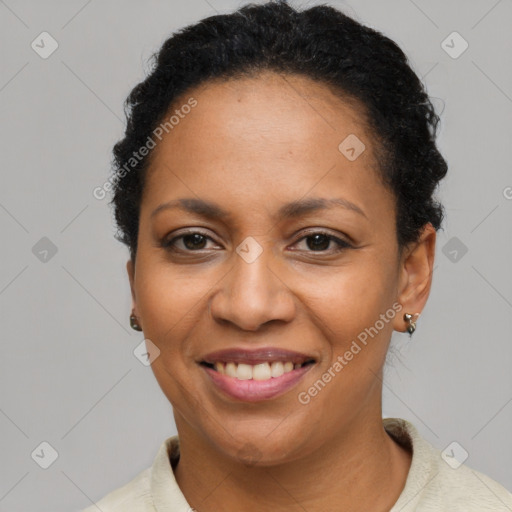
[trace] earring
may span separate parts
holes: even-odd
[[[138,322],[138,320],[136,316],[132,313],[130,317],[130,324],[131,328],[138,331],[142,331],[142,329]]]
[[[416,322],[420,315],[419,313],[413,314],[405,313],[403,319],[404,317],[404,321],[408,322],[407,331],[412,338],[412,335],[416,329]]]

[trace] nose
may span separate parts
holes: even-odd
[[[291,322],[295,313],[295,303],[292,290],[279,273],[278,266],[274,264],[272,250],[266,249],[253,261],[245,259],[237,253],[233,254],[234,265],[220,281],[216,290],[210,298],[210,310],[213,318],[219,322],[228,322],[235,325],[240,329],[250,331],[257,331],[263,325],[273,321]]]

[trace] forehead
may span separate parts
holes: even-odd
[[[173,104],[172,114],[193,97],[198,105],[187,114],[181,116],[179,123],[166,133],[153,151],[152,159],[146,182],[144,194],[152,203],[180,193],[205,197],[221,191],[232,197],[262,199],[272,196],[286,195],[287,200],[297,199],[314,188],[323,194],[341,185],[356,196],[374,189],[382,194],[382,188],[375,172],[374,142],[367,129],[363,111],[357,103],[336,94],[324,84],[297,75],[281,75],[269,72],[254,77],[237,79],[211,81],[189,91]],[[347,158],[346,146],[354,146],[360,154],[354,159]]]
[[[168,141],[179,145],[179,139],[194,134],[214,136],[218,139],[224,137],[232,139],[234,134],[241,143],[253,142],[258,138],[274,144],[284,150],[312,138],[327,137],[334,135],[342,136],[344,132],[358,134],[360,138],[369,139],[365,107],[356,99],[336,91],[325,84],[300,75],[286,74],[265,71],[253,76],[226,80],[216,79],[206,82],[184,94],[174,102],[172,110],[178,109],[192,96],[197,100],[198,106],[177,126],[172,129],[174,141]],[[372,152],[370,146],[367,155]]]

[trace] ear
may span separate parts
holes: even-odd
[[[429,295],[431,287],[435,254],[436,235],[436,231],[431,223],[427,223],[423,228],[419,240],[416,242],[412,243],[404,249],[399,266],[399,276],[398,301],[403,307],[399,315],[394,318],[394,330],[401,332],[405,332],[408,324],[403,317],[404,313],[408,313],[412,314],[421,313],[425,305]]]
[[[130,258],[127,262],[126,266],[129,279],[131,293],[132,299],[132,308],[134,311],[136,316],[138,316],[135,310],[136,306],[136,299],[134,282],[135,278],[135,267],[131,259]]]

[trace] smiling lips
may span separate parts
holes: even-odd
[[[225,350],[208,354],[200,363],[213,382],[222,390],[233,398],[249,401],[265,400],[282,394],[295,385],[302,376],[316,363],[313,357],[300,353],[270,348],[256,350]]]
[[[291,371],[295,368],[300,368],[302,364],[295,364],[290,361],[283,362],[279,361],[274,361],[270,363],[266,362],[253,365],[241,363],[237,364],[232,362],[226,363],[218,362],[214,364],[214,368],[217,372],[242,380],[268,380],[272,378],[276,378]]]

